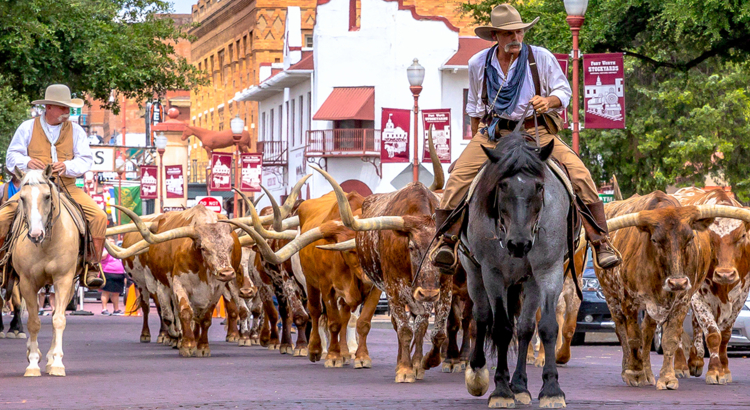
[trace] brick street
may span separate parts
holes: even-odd
[[[178,408],[348,409],[353,408],[396,409],[485,409],[488,397],[474,398],[465,391],[463,374],[443,374],[439,368],[427,371],[425,379],[414,384],[395,384],[393,380],[397,346],[395,334],[388,321],[381,320],[374,324],[368,343],[374,367],[368,370],[355,370],[351,368],[325,369],[322,362],[312,363],[305,358],[295,358],[256,346],[243,348],[225,342],[223,326],[215,319],[210,334],[212,358],[181,358],[176,350],[155,343],[143,344],[138,342],[141,317],[68,316],[64,342],[67,377],[22,378],[26,365],[24,340],[0,339],[0,409],[59,408],[63,409]],[[620,409],[637,407],[650,409],[673,408],[676,404],[681,409],[750,407],[750,361],[737,353],[729,360],[735,382],[728,386],[706,386],[704,378],[680,380],[680,390],[660,392],[652,388],[629,388],[620,379],[620,346],[599,344],[573,347],[573,357],[568,366],[559,368],[561,382],[570,409]],[[43,316],[40,349],[45,356],[51,340],[51,317]],[[541,386],[541,369],[529,366],[529,390],[535,397]],[[657,375],[662,356],[652,353],[652,361]],[[152,335],[158,330],[155,313],[151,321]],[[538,407],[538,401],[534,398],[533,407]]]

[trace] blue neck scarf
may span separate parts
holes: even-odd
[[[491,64],[492,58],[496,53],[498,45],[496,44],[491,48],[487,55],[485,65],[485,73],[484,77],[488,100],[487,103],[492,110],[494,114],[488,128],[490,141],[496,141],[499,137],[496,133],[497,125],[500,119],[500,115],[509,115],[514,111],[517,106],[521,87],[525,81],[527,60],[529,51],[528,46],[524,43],[516,61],[516,68],[511,78],[506,80],[505,84],[500,91],[498,96],[498,89],[501,87],[502,81],[498,72]]]
[[[16,187],[12,180],[8,181],[9,186],[8,187],[8,199],[9,199],[15,195],[19,190],[19,188],[16,188]]]

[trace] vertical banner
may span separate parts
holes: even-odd
[[[240,190],[243,192],[261,192],[261,186],[260,188],[262,174],[262,153],[242,153],[240,162],[242,170],[241,175],[241,179]]]
[[[434,126],[433,140],[437,154],[441,163],[451,163],[451,157],[450,141],[451,137],[450,126],[451,109],[423,109],[422,113],[424,140],[422,161],[427,163],[431,162],[429,151],[429,146],[427,141],[429,129]]]
[[[381,163],[409,163],[410,136],[410,118],[412,111],[407,109],[402,109],[382,108],[381,127],[382,127],[381,138]]]
[[[210,189],[212,191],[231,191],[231,187],[232,183],[231,178],[232,153],[219,153],[216,152],[212,153],[211,162]]]
[[[554,54],[554,55],[562,70],[567,80],[568,78],[568,67],[570,55],[566,54],[558,54]],[[567,108],[563,110],[562,118],[563,122],[563,128],[569,128],[568,113],[568,108],[573,106],[570,103]]]
[[[166,198],[184,198],[185,194],[184,189],[184,178],[182,165],[169,165],[165,167],[166,176],[165,180],[166,190]]]
[[[585,125],[586,129],[620,129],[625,128],[624,74],[623,53],[609,53],[607,54],[588,54],[583,57],[584,79]]]
[[[160,177],[158,174],[158,167],[153,165],[144,165],[140,167],[141,174],[140,172],[141,198],[144,199],[156,199],[158,195],[158,178]]]

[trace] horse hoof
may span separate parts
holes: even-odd
[[[4,336],[8,339],[16,339],[17,337],[15,333],[13,332],[9,332]]]
[[[479,397],[485,394],[489,387],[489,372],[486,365],[476,371],[470,366],[466,368],[465,375],[465,382],[467,390],[471,395]]]
[[[526,392],[522,392],[524,393],[519,393],[515,394],[514,398],[517,403],[524,405],[528,405],[530,404],[532,399],[531,398],[530,393]]]
[[[27,337],[27,335],[25,333],[21,332],[17,334],[17,338],[20,339],[26,339]]]
[[[49,375],[54,376],[58,376],[62,377],[66,376],[65,368],[64,367],[60,367],[52,366],[48,372]]]
[[[515,408],[515,402],[514,398],[496,397],[491,397],[489,400],[489,408]]]
[[[36,367],[37,368],[27,368],[25,372],[24,377],[37,377],[41,376],[41,372],[40,368]]]
[[[565,398],[562,395],[557,397],[544,397],[540,398],[540,408],[565,408],[566,406]]]
[[[0,339],[4,339],[6,337],[4,332],[0,332]]]
[[[355,359],[354,364],[354,369],[371,368],[372,366],[372,362],[370,358],[365,358],[363,359]]]
[[[151,342],[151,338],[150,335],[141,335],[140,338],[140,343],[149,343]],[[157,338],[157,342],[158,344],[158,340]]]

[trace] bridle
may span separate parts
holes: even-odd
[[[52,228],[59,218],[61,213],[61,189],[54,179],[51,178],[46,180],[45,184],[47,185],[50,191],[51,195],[56,195],[56,200],[51,196],[50,212],[46,216],[46,220],[44,224],[44,233],[41,240],[37,242],[34,240],[31,242],[38,246],[44,243],[48,237],[48,233],[51,232]],[[22,227],[27,230],[27,237],[30,233],[28,215],[23,211],[23,223]],[[33,184],[37,186],[42,184]],[[22,189],[23,185],[19,188]]]

